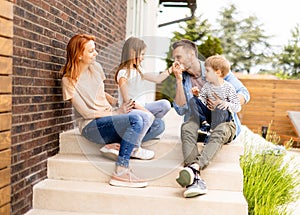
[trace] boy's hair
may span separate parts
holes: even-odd
[[[176,49],[176,48],[181,46],[186,49],[190,49],[194,51],[196,57],[198,57],[198,50],[197,45],[193,42],[189,40],[185,39],[181,39],[181,40],[176,41],[172,44],[172,48],[173,50]]]
[[[223,56],[219,55],[215,55],[208,57],[205,61],[205,67],[210,67],[215,71],[220,70],[221,72],[221,77],[224,77],[229,73],[230,69],[230,64],[228,60]]]

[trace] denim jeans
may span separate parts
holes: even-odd
[[[151,112],[155,117],[156,118],[163,118],[171,108],[171,105],[169,101],[165,99],[160,99],[162,100],[159,100],[148,103],[145,104],[145,108]]]
[[[142,142],[145,142],[154,138],[161,134],[165,129],[165,124],[163,120],[162,119],[167,113],[171,109],[171,105],[169,101],[165,99],[160,99],[162,100],[159,100],[152,102],[146,104],[145,107],[148,110],[153,114],[155,118],[150,128],[146,134]]]
[[[200,169],[204,169],[209,164],[212,159],[224,144],[231,142],[234,138],[236,133],[236,126],[233,121],[221,123],[212,132],[208,142],[200,153],[198,150],[197,142],[198,134],[197,130],[199,129],[199,124],[193,120],[189,120],[182,124],[181,130],[181,134],[182,148],[184,160],[184,165],[187,166],[196,163],[200,165]]]
[[[227,110],[222,110],[218,108],[212,111],[204,104],[202,102],[199,98],[194,96],[189,100],[188,105],[189,105],[190,117],[194,119],[200,125],[201,125],[203,121],[207,121],[211,126],[211,130],[212,129],[216,128],[217,125],[224,122],[228,122],[232,120],[232,116],[230,112]]]
[[[141,117],[143,121],[143,128],[140,133],[139,137],[137,141],[138,143],[138,147],[141,146],[142,142],[142,141],[144,137],[148,132],[154,121],[154,116],[152,114],[141,110],[133,109],[130,113],[129,111],[129,115],[137,115],[141,116]],[[153,127],[152,131],[156,130],[158,129],[154,129],[158,126],[155,126],[155,128]],[[152,134],[153,132],[149,133]]]
[[[123,114],[119,115],[116,115],[98,118],[93,120],[87,125],[83,128],[82,135],[89,140],[96,143],[101,144],[106,144],[110,143],[119,142],[120,144],[120,149],[118,159],[115,165],[121,166],[128,167],[130,158],[133,148],[139,146],[138,140],[143,129],[143,118],[137,114]]]

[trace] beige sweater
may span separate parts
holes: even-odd
[[[87,71],[80,74],[77,82],[71,81],[66,77],[62,77],[62,91],[64,100],[71,100],[74,107],[80,115],[77,119],[76,118],[80,132],[82,132],[82,129],[93,119],[105,116],[109,116],[112,115],[112,107],[106,99],[106,95],[104,89],[104,85],[105,75],[101,66],[99,63],[96,62],[92,65],[91,65]]]

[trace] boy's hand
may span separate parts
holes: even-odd
[[[199,88],[197,86],[193,86],[195,87],[192,87],[191,91],[193,95],[198,97],[200,92]]]

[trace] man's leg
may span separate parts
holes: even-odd
[[[221,148],[223,145],[232,141],[236,133],[236,127],[233,121],[229,121],[231,122],[225,122],[218,125],[213,131],[208,142],[204,147],[202,151],[197,157],[197,163],[199,164],[200,168],[200,169],[204,169],[209,164],[212,159]]]
[[[188,198],[207,193],[207,189],[205,183],[200,177],[199,167],[197,163],[197,157],[199,154],[197,143],[198,134],[197,131],[199,128],[199,124],[191,119],[190,120],[182,124],[181,131],[182,148],[184,159],[185,166],[179,173],[179,177],[175,180],[183,187],[187,187],[188,192],[184,192],[184,197]]]

